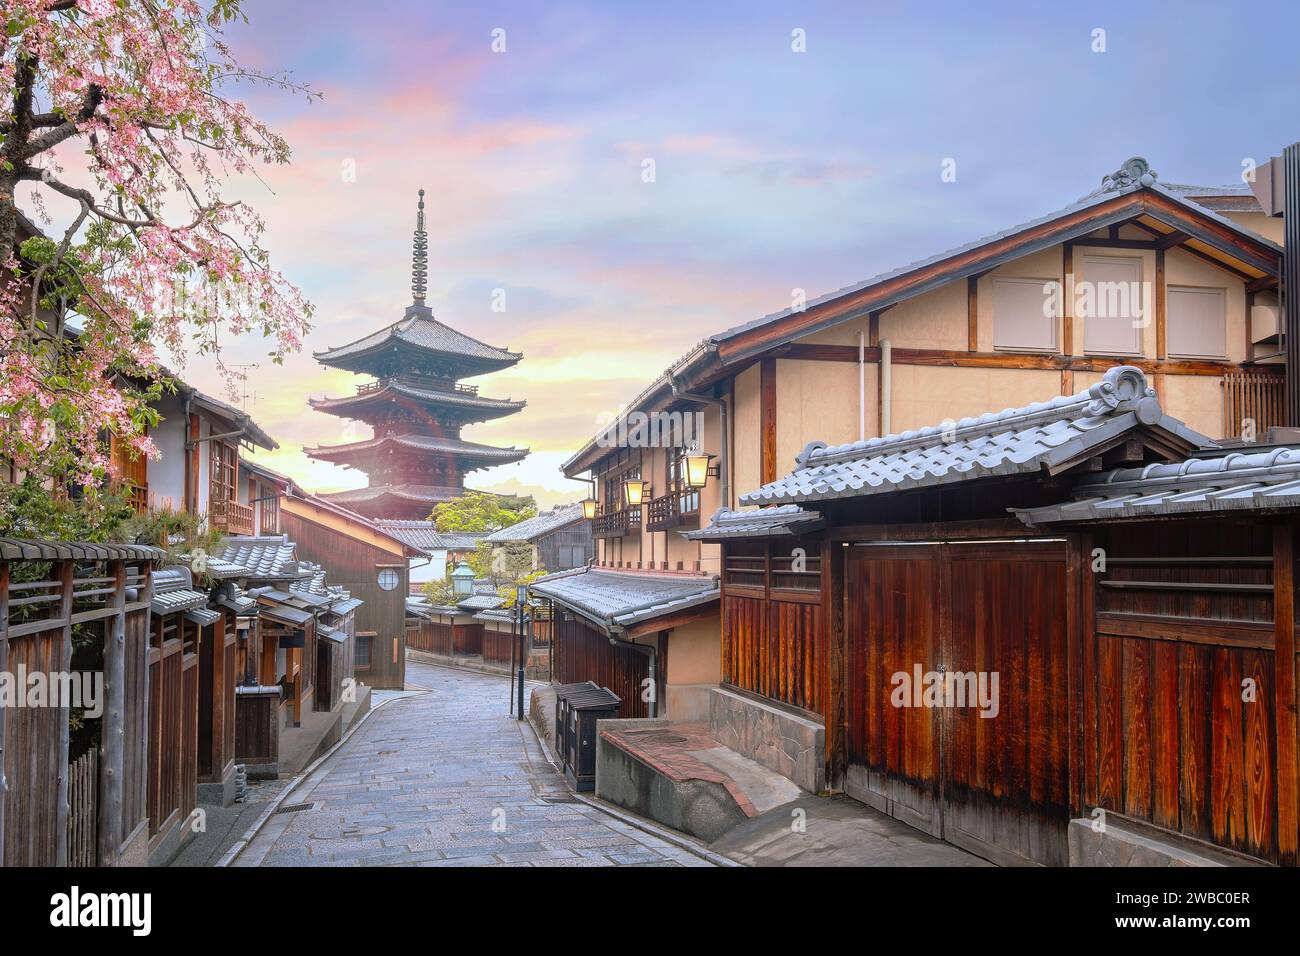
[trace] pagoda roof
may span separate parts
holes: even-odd
[[[389,485],[369,486],[345,491],[319,494],[320,497],[348,507],[372,505],[388,499],[405,503],[426,504],[431,508],[435,504],[452,500],[465,493],[461,487],[412,484],[393,484]]]
[[[368,452],[387,449],[402,449],[422,453],[453,455],[459,459],[477,460],[493,464],[504,464],[520,460],[528,454],[528,449],[496,447],[447,437],[417,434],[400,434],[381,437],[342,445],[322,446],[302,450],[310,457],[328,461],[347,459]]]
[[[377,407],[391,404],[404,405],[414,404],[454,408],[465,411],[464,417],[474,420],[485,420],[519,412],[527,405],[524,401],[480,397],[471,390],[430,388],[394,379],[386,379],[358,390],[357,394],[340,398],[309,399],[309,404],[316,410],[345,417],[359,417],[367,407]]]
[[[343,346],[314,353],[315,359],[325,365],[353,371],[365,371],[371,363],[395,352],[417,353],[436,358],[444,357],[476,371],[489,371],[507,367],[519,362],[523,354],[495,347],[463,334],[437,320],[427,306],[417,303],[408,307],[403,318],[376,332]]]

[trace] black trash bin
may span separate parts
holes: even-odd
[[[565,775],[578,792],[594,790],[597,740],[596,725],[598,720],[616,718],[621,704],[621,699],[611,691],[591,681],[562,685],[557,688],[556,719],[556,738],[557,750],[563,762]]]

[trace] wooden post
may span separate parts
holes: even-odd
[[[1073,244],[1066,242],[1063,247],[1061,312],[1062,316],[1062,353],[1067,357],[1072,356],[1074,347],[1073,283]]]
[[[1166,253],[1164,249],[1156,249],[1155,254],[1155,266],[1154,313],[1157,360],[1164,362],[1167,358],[1167,324],[1166,309],[1167,303],[1166,280]]]
[[[0,674],[8,673],[8,611],[10,566],[8,561],[0,561]],[[5,866],[5,815],[6,795],[8,786],[5,772],[7,740],[6,735],[6,708],[0,705],[0,867]]]
[[[142,641],[141,658],[138,663],[144,686],[142,701],[143,738],[140,744],[140,756],[142,771],[139,775],[139,791],[137,795],[142,812],[147,822],[148,816],[149,775],[148,770],[150,757],[149,750],[150,728],[149,722],[151,690],[149,676],[149,661],[153,621],[151,608],[153,593],[152,575],[154,567],[154,561],[143,561],[141,567],[141,600],[145,606],[144,634],[146,638]]]
[[[761,482],[765,484],[774,481],[777,476],[777,425],[776,358],[767,357],[760,360],[760,421],[761,443]]]
[[[102,758],[99,771],[101,792],[98,827],[98,857],[100,866],[116,866],[121,849],[124,759],[125,655],[125,615],[126,561],[118,560],[110,563],[110,575],[113,579],[112,603],[116,613],[106,620],[104,660],[105,706],[102,727]]]
[[[971,275],[967,279],[968,325],[968,352],[977,352],[979,347],[978,340],[978,276]]]
[[[826,786],[828,790],[842,791],[847,749],[847,710],[845,698],[846,637],[844,608],[847,599],[845,557],[848,548],[827,538],[822,545],[822,602],[826,642],[825,738]]]
[[[58,757],[59,770],[56,781],[56,842],[55,865],[60,867],[67,866],[68,845],[67,828],[69,809],[68,801],[70,730],[69,720],[70,716],[69,702],[63,701],[59,709],[62,716]],[[60,583],[60,604],[62,623],[62,647],[59,671],[65,674],[70,672],[72,660],[71,620],[73,603],[74,562],[69,559],[58,561],[58,579]]]
[[[1294,545],[1297,524],[1294,518],[1275,523],[1273,530],[1274,609],[1277,760],[1277,814],[1279,862],[1283,865],[1296,865],[1297,859],[1298,821],[1297,736]]]

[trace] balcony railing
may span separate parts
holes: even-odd
[[[598,515],[593,521],[592,532],[594,537],[601,538],[621,537],[633,533],[633,529],[638,529],[641,522],[640,508],[629,508]]]
[[[1225,372],[1222,379],[1224,406],[1224,436],[1228,438],[1243,437],[1249,430],[1257,440],[1263,440],[1265,432],[1271,427],[1285,424],[1284,405],[1284,373],[1278,369],[1236,368]]]
[[[698,525],[699,517],[699,493],[695,491],[673,493],[651,500],[649,504],[646,525],[646,531],[661,531],[688,525]]]
[[[228,500],[215,500],[210,503],[209,520],[213,527],[232,535],[252,535],[254,531],[254,511],[251,506]]]
[[[357,387],[357,395],[363,395],[380,390],[392,384],[398,384],[428,391],[439,391],[474,397],[478,396],[478,387],[474,385],[465,385],[445,380],[429,379],[405,375],[381,378]]]

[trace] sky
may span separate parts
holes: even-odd
[[[534,493],[544,505],[581,498],[585,485],[563,478],[558,465],[654,377],[706,335],[788,306],[795,288],[816,296],[1051,211],[1087,193],[1131,155],[1143,155],[1164,181],[1216,184],[1238,181],[1244,158],[1266,159],[1300,136],[1300,57],[1294,55],[1300,5],[900,3],[473,3],[245,0],[248,21],[227,34],[246,66],[287,71],[323,96],[312,103],[288,92],[255,88],[238,93],[294,147],[293,161],[238,190],[268,220],[267,248],[317,309],[304,351],[276,369],[258,340],[225,342],[226,364],[262,363],[248,372],[246,407],[283,447],[254,457],[320,492],[363,485],[364,475],[307,459],[300,448],[369,438],[369,430],[308,409],[307,397],[348,394],[365,379],[318,365],[310,356],[397,321],[410,301],[410,249],[417,189],[428,190],[430,305],[438,318],[470,336],[525,354],[517,367],[473,380],[485,395],[528,400],[522,414],[465,428],[467,440],[532,448],[525,462],[470,475],[471,488]],[[211,364],[194,357],[180,374],[199,388],[225,395]]]

